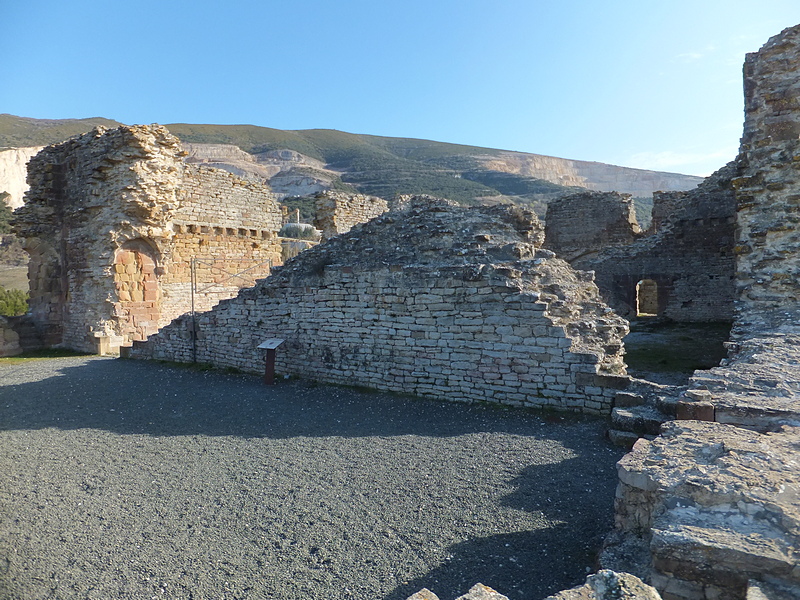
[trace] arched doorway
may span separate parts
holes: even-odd
[[[658,291],[658,285],[653,279],[642,279],[636,285],[636,313],[638,317],[648,317],[657,316],[659,312]]]
[[[114,280],[118,301],[116,313],[120,335],[124,337],[124,345],[134,341],[140,341],[157,332],[160,313],[160,295],[158,279],[156,272],[157,263],[155,251],[143,240],[135,240],[127,243],[115,253],[114,266]]]

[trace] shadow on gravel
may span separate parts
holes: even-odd
[[[458,404],[295,381],[265,387],[258,376],[206,372],[152,362],[91,358],[65,358],[0,367],[0,431],[56,429],[66,431],[89,429],[168,438],[152,441],[177,463],[142,464],[117,483],[105,453],[79,457],[101,473],[109,490],[146,489],[150,479],[167,480],[177,464],[217,478],[207,494],[191,480],[164,495],[141,495],[143,515],[149,509],[156,528],[182,533],[182,522],[162,521],[173,509],[158,502],[174,493],[188,508],[185,518],[195,531],[211,528],[190,558],[202,561],[206,547],[234,557],[255,538],[260,544],[237,559],[241,580],[280,582],[291,572],[294,595],[283,592],[272,597],[378,598],[403,600],[425,586],[445,600],[458,597],[479,581],[516,600],[534,600],[583,582],[586,568],[594,566],[594,553],[612,522],[613,463],[620,454],[601,439],[603,428],[599,420],[492,406]],[[170,446],[171,437],[194,435],[276,439],[315,437],[316,458],[308,462],[303,446],[259,444],[259,452],[277,452],[297,469],[275,469],[268,483],[250,471],[264,471],[258,455],[246,457],[235,448],[209,443],[221,465],[217,470],[200,455],[193,461],[183,459],[184,446]],[[248,494],[262,502],[275,502],[276,523],[301,542],[276,554],[289,571],[273,572],[247,562],[272,549],[273,528],[240,531],[239,522],[264,516]],[[342,564],[358,566],[356,572],[317,572],[302,553],[316,536],[330,546],[329,552]],[[80,472],[62,480],[58,469],[51,485],[69,497],[68,512],[76,501],[87,500]],[[134,554],[124,560],[140,561],[165,577],[179,564],[188,574],[196,571],[182,551],[163,566]],[[205,505],[220,492],[227,499],[215,508],[230,527],[223,532],[192,507]],[[55,543],[52,560],[59,564],[63,553],[80,559],[104,545],[96,540],[93,546]],[[474,434],[509,434],[540,441],[506,447],[510,436],[465,436],[472,439],[439,445],[430,439]],[[395,445],[372,465],[359,463],[365,456],[389,449],[380,439],[404,435],[428,438]],[[56,511],[48,517],[57,527],[84,530],[86,523]],[[355,446],[336,438],[374,438],[351,457],[339,455],[340,448]],[[203,579],[195,597],[215,597],[213,564],[207,566],[210,580]],[[133,531],[123,533],[140,543],[151,521],[132,518]],[[335,484],[346,475],[353,492],[343,509]],[[370,589],[386,584],[372,596],[350,594],[346,586],[353,580]],[[351,557],[341,528],[366,541]],[[301,594],[297,584],[312,585],[322,574],[331,579],[314,594]],[[324,505],[324,522],[310,526],[301,516]],[[375,527],[395,532],[404,545],[382,538]],[[121,560],[116,549],[98,550],[105,561]],[[339,513],[366,520],[336,525]],[[169,557],[172,541],[162,541],[158,551]],[[35,489],[44,476],[37,469],[30,477]],[[466,513],[480,506],[491,518]],[[523,445],[541,455],[520,455]],[[133,597],[146,597],[142,583]],[[319,490],[331,484],[330,498]],[[274,556],[270,567],[284,569]],[[126,503],[114,509],[126,515]],[[138,576],[128,569],[131,582]]]
[[[197,370],[154,362],[91,358],[76,359],[60,359],[12,368],[0,367],[0,431],[10,430],[52,428],[67,430],[85,428],[101,429],[122,434],[144,434],[156,436],[198,435],[278,438],[332,436],[352,437],[413,434],[433,436],[453,436],[469,432],[498,430],[530,436],[532,424],[546,426],[539,413],[510,410],[501,407],[452,404],[392,394],[360,391],[344,387],[324,386],[302,381],[283,381],[268,387],[256,376]],[[35,382],[29,372],[25,383],[14,383],[16,369],[37,369],[42,376]],[[531,414],[531,419],[519,419],[521,414]]]
[[[514,491],[504,498],[502,504],[542,516],[549,526],[543,529],[502,534],[469,540],[449,547],[451,560],[421,577],[392,591],[384,600],[404,600],[423,587],[431,588],[441,599],[458,598],[478,581],[495,589],[512,599],[527,598],[540,599],[556,592],[584,583],[587,568],[596,569],[596,553],[611,525],[612,513],[608,498],[610,493],[607,473],[592,467],[593,462],[584,455],[554,464],[528,466],[513,482]]]

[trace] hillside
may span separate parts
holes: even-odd
[[[417,139],[384,137],[321,129],[288,131],[250,125],[207,125],[174,123],[165,125],[186,144],[191,154],[187,160],[227,169],[240,175],[267,181],[280,197],[303,196],[321,189],[348,189],[389,198],[397,194],[427,194],[449,198],[467,204],[490,202],[514,202],[531,206],[541,214],[548,200],[556,195],[578,188],[629,193],[640,199],[637,204],[646,214],[653,191],[690,189],[703,180],[698,177],[645,170],[517,152]],[[101,118],[66,120],[40,120],[0,114],[0,147],[27,147],[55,143],[99,125],[114,127],[118,122]]]
[[[0,149],[42,146],[58,143],[76,135],[84,133],[99,125],[110,127],[115,127],[121,124],[115,121],[99,117],[82,119],[65,119],[55,120],[26,118],[7,114],[0,114]]]

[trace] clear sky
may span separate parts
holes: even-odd
[[[3,57],[0,61],[0,112],[36,118],[75,118],[101,116],[127,123],[246,123],[282,129],[330,128],[356,133],[429,139],[701,175],[708,174],[735,156],[742,127],[741,68],[745,53],[755,51],[781,29],[800,23],[800,0],[261,0],[0,0]]]

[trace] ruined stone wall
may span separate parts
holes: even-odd
[[[134,344],[133,357],[202,362],[259,373],[264,361],[257,347],[263,340],[276,337],[287,340],[277,351],[277,371],[332,383],[361,385],[458,401],[485,401],[607,414],[616,388],[625,384],[621,339],[628,327],[600,301],[589,274],[576,272],[547,250],[537,250],[531,240],[537,236],[529,214],[505,208],[467,210],[428,200],[401,213],[389,213],[296,257],[274,275],[198,317],[198,338],[192,340],[190,319],[182,318],[141,344]]]
[[[339,192],[322,192],[315,195],[315,213],[314,226],[321,231],[323,240],[348,231],[355,225],[366,222],[389,210],[387,202],[381,198],[357,194],[350,194]]]
[[[668,218],[656,220],[656,230],[629,245],[606,249],[598,254],[575,259],[572,263],[576,268],[595,270],[597,284],[607,302],[622,316],[637,316],[637,286],[644,281],[657,291],[656,314],[677,321],[731,321],[733,316],[734,278],[734,259],[733,246],[735,222],[735,197],[730,180],[738,174],[738,164],[732,163],[709,178],[694,191],[673,193],[662,202],[676,207]]]
[[[748,55],[745,64],[746,118],[738,169],[733,178],[737,201],[736,258],[736,311],[729,357],[713,370],[695,372],[688,389],[676,399],[677,421],[662,426],[661,435],[652,441],[641,439],[618,465],[620,482],[617,490],[616,523],[628,548],[638,548],[644,576],[659,589],[666,600],[695,600],[800,597],[800,470],[796,461],[800,438],[800,312],[798,304],[798,250],[800,246],[800,220],[796,215],[800,145],[800,24],[770,39],[758,53]]]
[[[800,233],[798,208],[800,204],[800,88],[800,27],[796,26],[769,40],[759,52],[747,55],[744,69],[746,117],[741,147],[744,168],[742,176],[735,181],[738,202],[737,259],[737,336],[746,337],[748,333],[796,323],[800,296]]]
[[[196,290],[224,280],[226,272],[252,268],[247,276],[195,294],[195,309],[204,310],[269,273],[269,264],[280,262],[280,245],[276,235],[281,213],[268,189],[212,169],[183,164],[180,142],[161,126],[136,126],[107,130],[100,128],[64,143],[47,148],[31,161],[26,204],[15,217],[15,227],[29,254],[30,314],[39,329],[45,332],[48,343],[86,351],[108,350],[154,333],[160,327],[191,308],[192,259],[204,259],[195,270]]]
[[[669,222],[671,215],[678,211],[687,197],[687,193],[683,191],[674,191],[670,192],[654,192],[653,197],[653,205],[651,211],[651,222],[646,234],[652,234],[662,229],[663,225]]]
[[[561,258],[569,262],[592,255],[611,246],[627,245],[633,242],[641,231],[636,219],[633,203],[630,195],[613,192],[582,192],[559,197],[548,204],[545,222],[545,247],[554,251]]]

